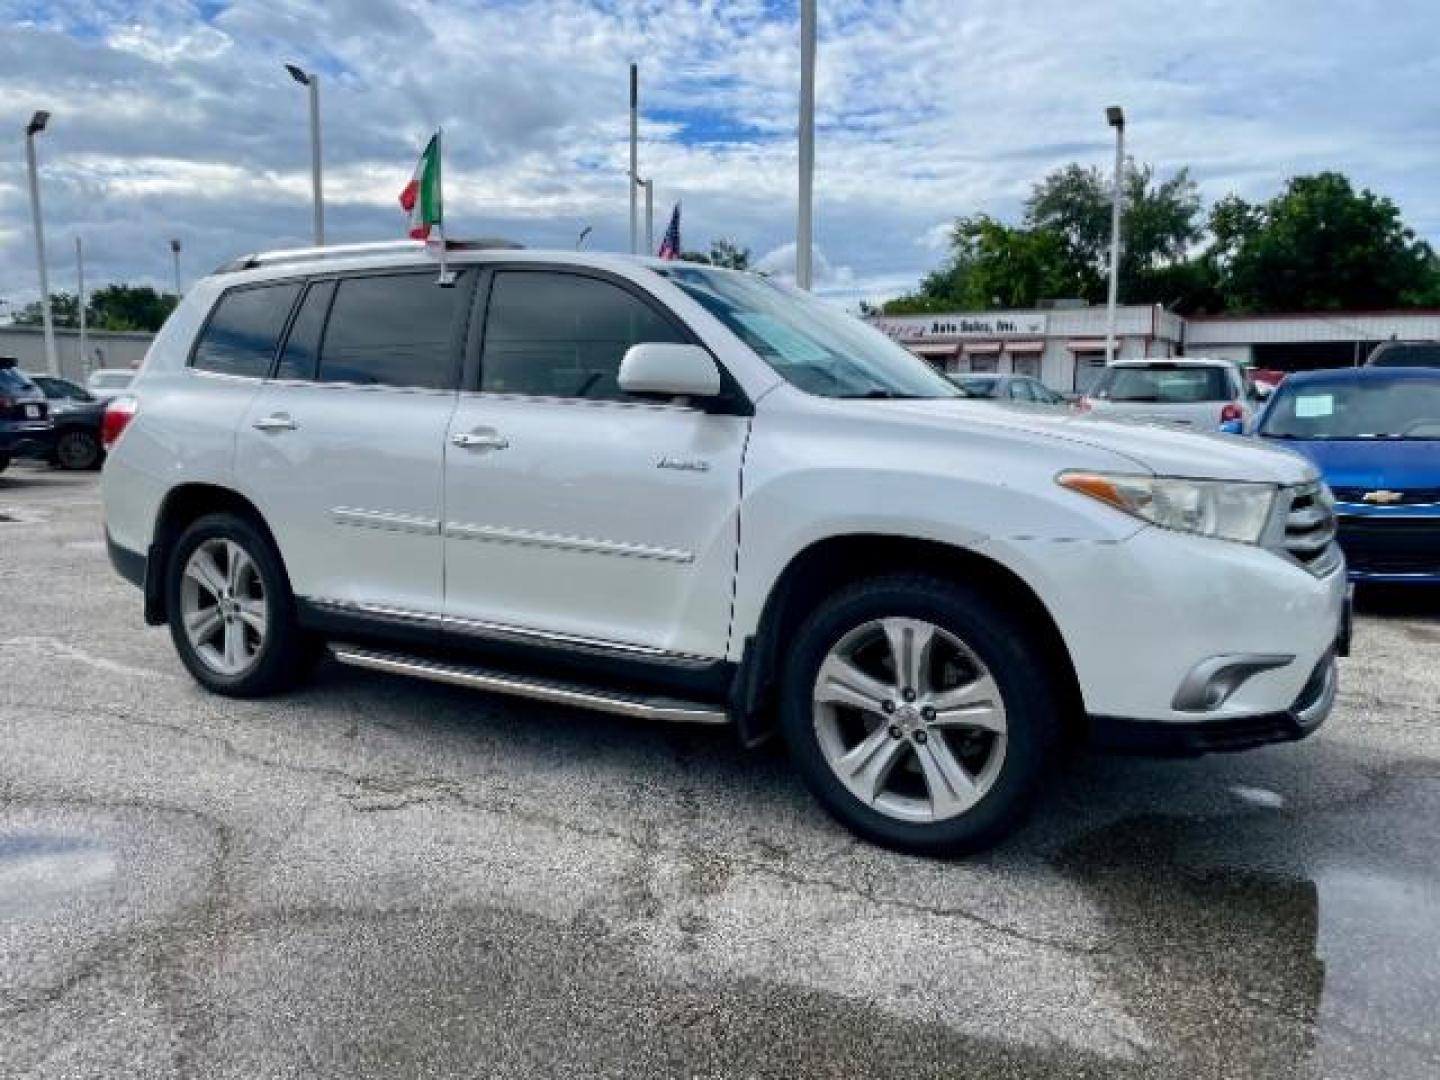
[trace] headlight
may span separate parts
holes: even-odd
[[[1271,515],[1277,491],[1275,485],[1236,481],[1211,481],[1119,474],[1064,472],[1057,477],[1058,484],[1091,497],[1155,525],[1174,530],[1239,542],[1256,543],[1261,539]]]

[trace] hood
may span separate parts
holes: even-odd
[[[1332,488],[1386,489],[1402,491],[1417,488],[1440,488],[1440,445],[1431,440],[1275,440],[1314,462]]]
[[[1084,414],[1058,412],[1051,409],[951,399],[856,402],[854,406],[929,425],[980,426],[1051,440],[1059,446],[1068,443],[1104,451],[1128,460],[1139,471],[1161,475],[1202,479],[1245,480],[1291,485],[1314,479],[1318,471],[1310,462],[1288,450],[1258,440],[1227,435],[1191,432],[1173,427],[1099,418]]]

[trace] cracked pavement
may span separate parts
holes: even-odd
[[[138,595],[107,566],[95,477],[14,466],[1,480],[0,550],[0,1076],[61,1076],[1170,1077],[1432,1077],[1440,1073],[1440,598],[1372,597],[1361,615],[1337,713],[1314,739],[1295,745],[1176,763],[1081,756],[1055,781],[1032,825],[997,852],[959,863],[920,861],[865,846],[824,818],[774,748],[743,753],[726,731],[657,727],[324,665],[312,686],[277,700],[240,703],[206,695],[185,676],[164,630],[143,626]]]

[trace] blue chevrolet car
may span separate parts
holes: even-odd
[[[1440,369],[1369,367],[1301,373],[1288,377],[1275,392],[1254,427],[1255,436],[1280,443],[1312,459],[1335,495],[1340,541],[1352,581],[1440,584]]]

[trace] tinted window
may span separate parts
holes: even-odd
[[[552,397],[624,399],[617,380],[620,362],[627,349],[638,342],[683,343],[685,338],[651,306],[618,286],[591,278],[557,272],[500,272],[495,279],[490,298],[482,362],[482,389],[487,391]]]
[[[1383,345],[1376,350],[1369,361],[1369,365],[1392,367],[1399,366],[1440,367],[1440,343],[1401,343]]]
[[[1028,384],[1023,380],[1013,380],[1009,383],[1008,392],[1009,396],[1012,400],[1027,401],[1032,401],[1032,396]]]
[[[36,388],[27,377],[13,367],[5,366],[0,366],[0,389],[11,390],[35,390]]]
[[[94,387],[101,389],[126,389],[133,380],[133,374],[127,372],[98,374],[92,377],[91,382]]]
[[[969,378],[961,377],[955,380],[960,389],[969,397],[978,398],[993,398],[996,394],[999,384],[998,380],[982,378]]]
[[[1094,397],[1119,402],[1181,403],[1230,400],[1234,395],[1234,388],[1226,368],[1215,366],[1184,366],[1172,364],[1114,366],[1105,370],[1093,392]]]
[[[456,386],[458,350],[454,337],[455,317],[467,292],[463,287],[439,287],[434,270],[425,273],[361,277],[342,280],[336,289],[321,351],[318,376],[321,381],[374,385],[446,389]]]
[[[223,294],[200,338],[194,353],[193,366],[201,370],[240,376],[263,377],[267,375],[291,308],[300,290],[298,282],[232,290]],[[122,388],[130,383],[129,375],[117,385],[110,382],[112,375],[95,378],[93,385],[102,389]]]
[[[306,293],[290,331],[276,371],[276,379],[311,379],[315,377],[321,335],[335,288],[333,281],[312,284]]]

